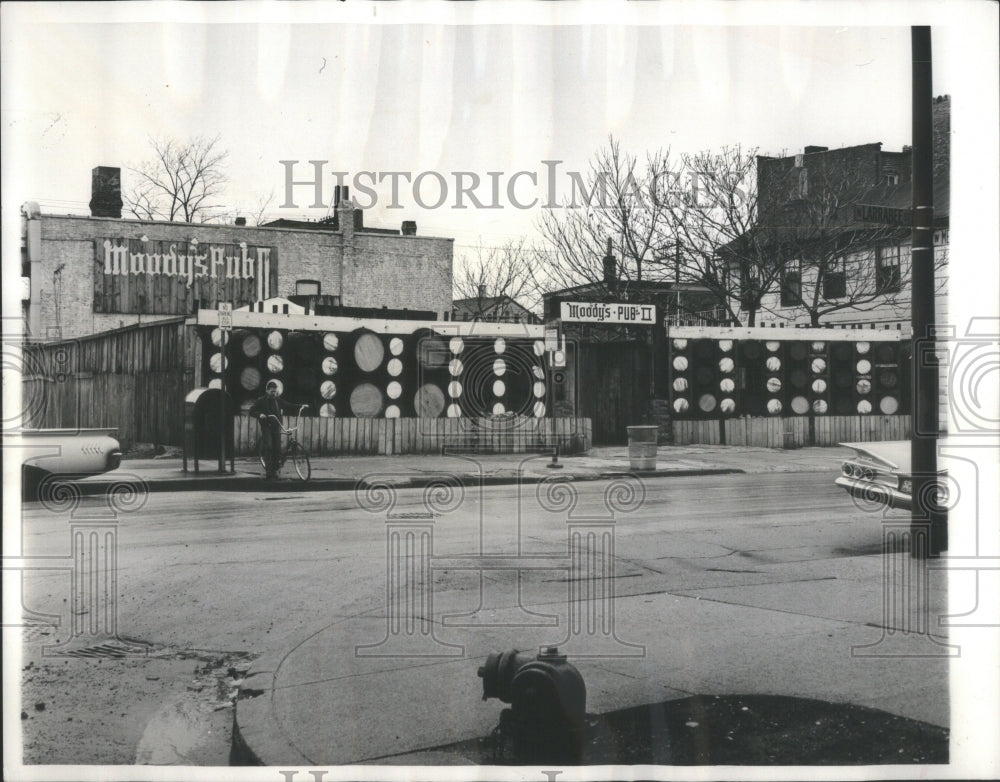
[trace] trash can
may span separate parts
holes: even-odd
[[[635,470],[656,470],[656,463],[658,432],[658,426],[627,426],[630,469]]]

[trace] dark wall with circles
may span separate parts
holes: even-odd
[[[240,329],[229,332],[223,348],[223,332],[207,327],[200,330],[203,349],[203,376],[208,387],[219,388],[224,376],[226,388],[244,412],[261,394],[269,380],[276,380],[287,402],[310,405],[312,415],[324,417],[475,417],[502,414],[543,417],[549,413],[549,392],[544,365],[543,341],[519,337],[447,337],[428,330],[399,334],[381,334],[365,327],[349,332],[300,331],[279,329]]]
[[[717,418],[730,416],[885,415],[908,413],[910,409],[908,343],[895,341],[780,340],[752,339],[672,338],[669,343],[670,399],[672,414],[679,419]]]

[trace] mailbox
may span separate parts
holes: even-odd
[[[234,453],[234,406],[229,394],[213,388],[196,388],[189,393],[185,399],[184,438],[184,469],[187,470],[187,461],[189,457],[194,459],[196,472],[199,459],[219,459],[224,430],[225,444],[225,455],[232,460]]]

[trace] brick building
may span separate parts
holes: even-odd
[[[361,213],[343,192],[334,220],[315,223],[282,221],[262,226],[153,222],[122,218],[117,169],[95,168],[91,216],[42,214],[33,203],[23,207],[22,275],[25,338],[34,342],[82,337],[125,326],[191,314],[198,307],[215,307],[219,301],[230,301],[237,307],[276,296],[319,295],[344,307],[429,311],[442,320],[451,313],[453,239],[417,236],[414,223],[406,222],[399,231],[364,227]]]
[[[775,258],[796,251],[808,257],[810,240],[833,242],[838,232],[845,248],[842,254],[819,261],[806,258],[782,262],[782,273],[762,299],[755,323],[761,326],[823,326],[890,329],[908,333],[910,320],[910,232],[908,223],[885,225],[886,218],[901,217],[911,208],[912,156],[909,146],[898,152],[883,150],[880,142],[832,150],[821,146],[806,146],[801,154],[774,158],[761,156],[757,161],[758,224],[760,241],[775,248]],[[950,96],[940,96],[933,103],[933,166],[938,321],[946,321],[947,269],[949,238]],[[820,227],[815,215],[818,208],[832,209],[837,214]],[[812,323],[809,308],[819,315],[819,323]],[[749,281],[740,281],[745,291]]]

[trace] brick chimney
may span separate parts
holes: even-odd
[[[415,236],[417,231],[417,226],[416,222],[411,220],[407,220],[402,222],[401,231],[402,236]]]
[[[92,216],[97,217],[104,217],[121,218],[122,203],[121,192],[121,169],[117,167],[98,166],[92,169],[92,197],[89,203]]]

